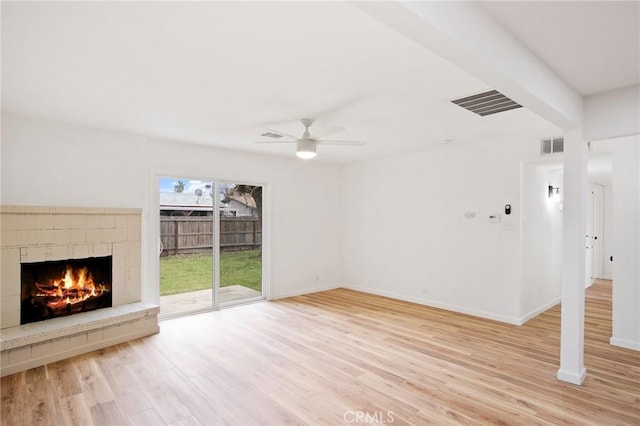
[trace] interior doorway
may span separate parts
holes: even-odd
[[[595,279],[603,278],[603,260],[604,262],[603,247],[604,234],[603,232],[604,210],[604,186],[596,183],[590,183],[588,192],[587,203],[587,225],[585,245],[585,286],[590,287]]]
[[[164,318],[215,309],[222,306],[264,299],[262,231],[262,185],[180,177],[160,177],[158,181],[159,193],[159,262],[160,316]]]

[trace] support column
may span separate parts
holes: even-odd
[[[563,221],[563,266],[561,320],[561,341],[560,368],[557,373],[557,379],[579,385],[583,382],[586,375],[586,370],[584,366],[584,325],[585,281],[585,245],[587,194],[587,174],[588,152],[587,142],[583,139],[581,128],[565,133],[564,138],[564,189],[562,187],[564,208]]]

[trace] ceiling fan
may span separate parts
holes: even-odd
[[[365,144],[365,142],[348,140],[337,140],[323,139],[319,137],[312,137],[309,131],[315,120],[311,118],[302,118],[301,122],[305,129],[301,137],[297,137],[286,133],[267,128],[264,128],[270,132],[262,135],[278,138],[279,137],[287,137],[293,140],[286,140],[258,141],[255,143],[297,143],[296,155],[300,158],[305,159],[310,159],[316,157],[317,144],[332,145],[349,145],[356,146]]]

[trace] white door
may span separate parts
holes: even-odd
[[[594,265],[593,272],[593,277],[597,279],[603,278],[604,260],[604,234],[603,230],[604,214],[604,187],[598,184],[594,184],[594,193],[593,197],[594,201],[593,218],[593,261]]]
[[[593,283],[594,269],[594,203],[594,189],[592,184],[589,184],[588,188],[587,207],[587,220],[586,222],[587,226],[585,240],[585,287],[589,287]]]

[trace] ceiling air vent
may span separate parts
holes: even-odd
[[[493,114],[518,108],[522,107],[522,106],[499,92],[495,90],[489,91],[466,97],[452,100],[451,102],[463,108],[482,116]]]
[[[564,150],[564,141],[563,137],[555,137],[553,138],[541,139],[541,145],[540,149],[541,155],[546,155],[558,153],[562,153]]]

